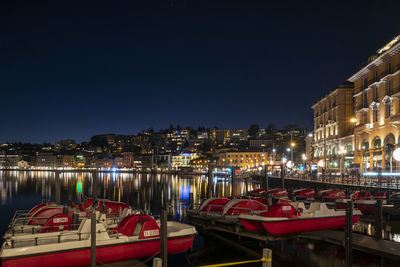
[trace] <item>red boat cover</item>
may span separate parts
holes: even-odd
[[[287,197],[288,195],[288,191],[285,189],[273,189],[268,191],[269,194],[273,194],[271,195],[275,198],[283,197]]]
[[[267,198],[263,197],[257,197],[253,196],[249,198],[252,200],[257,201],[265,205],[269,205],[269,202]]]
[[[333,202],[337,200],[338,199],[345,199],[346,197],[346,195],[342,190],[338,189],[330,189],[332,190],[328,190],[321,193],[322,199],[324,201],[328,201],[328,202],[332,201]]]
[[[281,217],[294,218],[298,217],[296,215],[297,210],[296,209],[292,204],[286,203],[278,203],[270,206],[268,211],[260,214],[260,216],[269,217]]]
[[[372,200],[372,196],[370,192],[364,191],[358,191],[353,194],[352,194],[351,198],[353,201],[358,200]]]
[[[248,214],[254,211],[265,211],[267,210],[267,206],[256,200],[242,199],[233,199],[226,204],[224,210],[224,214],[227,215]]]
[[[199,208],[199,211],[212,212],[219,212],[222,214],[224,207],[231,199],[225,198],[217,198],[215,199],[211,198],[203,201]]]
[[[256,195],[264,194],[266,193],[266,189],[265,188],[262,188],[254,190],[250,192],[249,193],[249,194]]]
[[[379,191],[381,192],[376,192],[374,195],[374,199],[385,199],[387,198],[387,194],[386,191]]]
[[[45,202],[47,203],[42,203],[35,206],[29,211],[27,216],[26,217],[26,218],[30,218],[33,214],[42,208],[46,206],[53,205],[55,205],[55,203],[49,202]]]
[[[158,225],[156,221],[151,217],[143,214],[137,215],[129,215],[122,219],[119,225],[115,228],[113,230],[118,232],[127,236],[137,235],[141,239],[159,237],[160,235],[160,230]]]
[[[64,213],[63,212],[63,206],[44,206],[33,214],[30,218],[27,224],[30,225],[43,225],[47,223],[49,219],[55,215]]]
[[[314,197],[315,193],[314,189],[300,189],[302,190],[297,190],[294,194],[297,198],[302,199],[310,198]]]

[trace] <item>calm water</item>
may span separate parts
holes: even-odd
[[[90,173],[61,173],[59,177],[60,185],[60,199],[62,204],[71,200],[78,202],[86,196],[95,196],[129,203],[132,207],[150,211],[155,215],[160,214],[162,197],[161,190],[164,183],[168,183],[168,198],[170,206],[169,219],[178,221],[187,222],[187,215],[186,210],[188,206],[189,194],[193,193],[194,201],[198,203],[205,198],[207,191],[207,180],[205,176],[186,176],[158,174],[100,173],[94,176]],[[0,171],[0,211],[2,215],[0,219],[0,230],[2,235],[6,229],[10,219],[16,210],[29,209],[43,200],[56,200],[56,178],[54,172],[44,172],[28,171],[24,172],[10,171]],[[273,262],[274,266],[301,266],[344,266],[344,252],[342,248],[324,243],[300,240],[293,240],[284,242],[272,242],[268,245],[277,250]],[[184,266],[200,264],[211,264],[219,262],[225,262],[249,259],[239,253],[198,235],[195,240],[192,252],[169,257],[170,266]],[[219,197],[230,196],[232,192],[232,186],[228,179],[220,178],[214,178],[214,194]],[[355,252],[355,266],[364,266],[363,260],[367,258],[369,266],[379,266],[380,261],[374,257],[368,256]],[[235,187],[236,195],[242,194],[249,190],[257,189],[260,185],[249,182],[238,181]],[[255,250],[260,249],[257,244],[249,244],[249,248],[253,245]]]

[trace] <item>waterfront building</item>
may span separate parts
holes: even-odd
[[[139,169],[151,169],[153,166],[153,159],[151,154],[139,154],[141,155],[136,155],[134,156],[133,167]]]
[[[53,168],[57,167],[57,157],[51,153],[38,153],[35,158],[35,162],[34,166],[41,168]]]
[[[226,166],[237,167],[243,169],[249,169],[258,168],[270,163],[269,162],[269,154],[266,152],[239,151],[238,151],[225,151],[227,152],[222,152],[218,154],[218,166]]]
[[[72,155],[60,155],[60,154],[56,156],[57,163],[56,164],[57,167],[70,167],[68,168],[74,167],[76,166],[74,156]]]
[[[314,153],[313,158],[318,162],[320,167],[325,167],[329,169],[337,169],[348,168],[353,163],[354,157],[354,144],[352,136],[353,124],[353,83],[349,82],[344,82],[312,106],[314,113],[314,138],[313,149]]]
[[[169,169],[171,166],[171,156],[168,154],[164,154],[160,155],[152,155],[152,168],[158,168]]]
[[[20,160],[19,162],[18,160],[18,168],[29,168],[30,166],[28,162],[24,160]]]
[[[0,166],[3,167],[17,167],[19,162],[21,158],[19,155],[1,154],[0,155]]]
[[[96,158],[95,161],[95,167],[100,168],[107,168],[105,169],[113,167],[114,162],[113,159],[107,158]]]
[[[131,168],[133,167],[134,153],[132,152],[124,152],[122,153],[123,157],[123,166],[127,168]]]
[[[194,159],[196,159],[200,157],[200,154],[196,153],[184,152],[177,155],[171,156],[171,167],[175,169],[178,169],[184,167],[190,167],[190,162]]]
[[[354,129],[355,148],[355,161],[361,165],[362,170],[390,171],[391,169],[399,171],[399,164],[392,158],[393,148],[398,147],[400,131],[399,129],[400,121],[399,99],[400,95],[400,35],[377,51],[376,55],[369,58],[368,63],[349,78],[349,81],[354,82],[354,110],[356,117],[356,125]]]
[[[198,158],[194,159],[190,162],[190,166],[195,169],[207,169],[209,165],[217,165],[218,161],[218,158],[210,155],[204,155],[206,156],[201,156]]]

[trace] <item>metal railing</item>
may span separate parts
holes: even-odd
[[[315,182],[319,183],[337,185],[347,185],[363,187],[369,187],[381,189],[391,189],[400,190],[400,177],[390,176],[375,176],[371,177],[367,176],[354,176],[348,175],[326,174],[320,174],[316,175],[308,174],[298,174],[294,175],[289,175],[284,178],[287,179],[291,179],[295,180]],[[280,178],[279,176],[274,178]]]

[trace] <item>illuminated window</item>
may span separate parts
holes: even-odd
[[[373,122],[377,122],[378,120],[379,115],[379,111],[378,107],[375,107],[373,111]]]
[[[368,81],[366,77],[363,79],[363,89],[367,88],[368,86]]]
[[[389,80],[387,81],[386,82],[386,95],[390,96],[392,93],[392,82],[393,81]]]
[[[373,99],[376,100],[378,99],[378,89],[376,85],[373,90]]]

